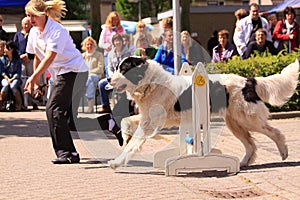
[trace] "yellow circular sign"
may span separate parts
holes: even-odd
[[[199,74],[195,76],[194,80],[194,84],[197,86],[201,87],[205,85],[206,83],[206,78],[201,74]]]

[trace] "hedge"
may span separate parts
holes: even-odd
[[[277,55],[271,55],[268,51],[260,55],[256,52],[256,54],[252,55],[250,58],[243,60],[239,57],[235,56],[227,62],[217,63],[209,63],[205,64],[207,69],[208,73],[214,73],[237,74],[246,77],[263,77],[278,73],[280,73],[283,68],[292,63],[298,58],[300,61],[300,52],[294,52],[290,54],[286,54],[285,52],[281,52]],[[300,82],[298,79],[298,85],[295,93],[287,103],[281,107],[275,107],[267,105],[270,109],[271,112],[288,111],[295,111],[300,110]]]

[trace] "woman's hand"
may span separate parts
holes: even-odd
[[[32,92],[32,90],[38,88],[38,84],[37,86],[36,81],[33,76],[30,76],[27,80],[24,87],[24,93],[27,94],[29,93],[30,95]]]

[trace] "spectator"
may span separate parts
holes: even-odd
[[[4,50],[6,42],[2,40],[0,40],[0,59],[3,55],[4,57]]]
[[[138,39],[140,35],[144,35],[146,36],[149,43],[152,44],[153,42],[153,38],[151,34],[147,32],[147,30],[146,23],[142,21],[139,21],[136,25],[136,32],[133,37],[133,45],[136,46],[137,46],[137,39]]]
[[[108,78],[112,76],[115,71],[118,64],[123,58],[130,56],[130,52],[127,47],[123,44],[123,39],[121,35],[117,34],[112,37],[112,39],[113,49],[109,52],[108,57]],[[113,89],[108,82],[107,78],[106,78],[99,81],[98,85],[100,96],[100,100],[102,107],[98,112],[99,113],[111,113],[111,109],[109,103],[109,94],[112,90]]]
[[[12,41],[8,41],[5,46],[4,51],[5,55],[1,58],[0,62],[2,79],[1,99],[5,99],[9,91],[10,90],[11,90],[16,101],[16,111],[20,111],[22,108],[22,99],[19,88],[21,83],[21,60],[18,53],[16,44]]]
[[[164,37],[164,33],[167,29],[171,29],[172,31],[173,27],[173,19],[170,17],[166,18],[164,18],[160,21],[160,25],[162,33],[160,36],[159,42],[160,41],[162,42],[157,46],[161,46],[159,45],[163,44]]]
[[[86,84],[86,95],[88,104],[88,108],[87,112],[90,113],[94,112],[94,104],[95,92],[96,86],[100,79],[105,77],[104,74],[104,65],[103,67],[104,62],[103,53],[96,50],[97,44],[95,40],[91,37],[90,36],[86,38],[85,38],[82,43],[82,49],[85,53],[82,53],[84,60],[86,64],[89,68],[89,72],[88,77]]]
[[[181,43],[183,47],[183,51],[187,60],[189,61],[190,59],[190,51],[189,51],[192,45],[192,41],[190,35],[188,31],[185,30],[181,32]]]
[[[92,26],[90,22],[89,22],[87,26],[87,35],[91,37],[92,37]]]
[[[278,19],[277,21],[277,17],[276,14],[270,14],[270,16],[269,14],[267,18],[268,20],[269,26],[271,34],[272,36],[273,34],[273,32],[277,23]]]
[[[205,50],[204,49],[197,41],[193,40],[188,31],[184,30],[181,33],[181,43],[183,47],[183,51],[186,59],[191,65],[195,65],[199,62],[206,62],[206,59],[204,53]],[[209,62],[210,60],[210,56],[206,53],[209,58]]]
[[[254,3],[252,3],[251,5],[250,3],[250,8],[249,15],[246,17],[240,20],[237,25],[236,30],[234,33],[234,43],[240,56],[242,57],[245,52],[247,48],[247,46],[251,41],[255,41],[255,32],[260,28],[264,28],[267,32],[267,40],[272,41],[272,35],[271,37],[268,21],[264,18],[259,16],[259,8],[258,4]]]
[[[161,37],[154,37],[153,40],[152,44],[150,43],[148,43],[157,49],[162,43],[163,38]]]
[[[136,46],[131,44],[130,40],[130,36],[129,35],[124,33],[123,35],[122,33],[123,43],[123,44],[127,47],[131,54],[131,55],[135,55],[134,54],[136,50]]]
[[[5,45],[6,42],[2,40],[0,40],[0,61],[4,55],[4,51]],[[3,100],[5,99],[2,99],[2,96],[0,91],[0,111],[3,110],[4,110],[3,105]],[[3,78],[2,79],[2,75],[1,66],[0,69],[0,75],[1,73],[0,78],[0,84],[1,82]],[[0,85],[1,87],[1,83]]]
[[[213,51],[212,62],[225,62],[233,56],[238,54],[236,50],[235,45],[229,42],[229,34],[228,30],[224,29],[218,32],[218,39],[219,43],[215,48],[214,46]]]
[[[77,118],[78,107],[85,88],[83,83],[87,82],[88,68],[84,62],[80,52],[77,50],[69,33],[60,23],[60,18],[64,16],[66,9],[64,1],[58,0],[45,2],[42,0],[30,0],[25,7],[26,14],[33,26],[29,34],[26,50],[29,53],[35,54],[34,63],[34,72],[27,80],[24,90],[28,93],[32,93],[32,89],[35,88],[37,82],[42,74],[48,69],[51,74],[53,81],[51,92],[46,107],[46,114],[47,118],[53,145],[57,158],[52,160],[53,164],[64,164],[79,163],[80,159],[72,139],[70,132],[75,126],[74,118]]]
[[[99,47],[103,49],[104,49],[104,59],[105,73],[106,77],[109,77],[108,70],[108,54],[112,48],[113,47],[112,42],[112,36],[116,34],[121,34],[125,33],[124,29],[121,24],[121,18],[120,14],[116,11],[111,11],[113,12],[110,12],[106,19],[105,26],[100,35],[99,42]]]
[[[157,51],[157,48],[153,47],[154,46],[149,45],[149,42],[146,36],[144,35],[140,35],[138,39],[137,37],[137,48],[134,55],[136,56],[145,57],[149,59],[153,59],[154,58]]]
[[[24,93],[23,89],[27,78],[33,74],[33,63],[34,55],[26,52],[27,40],[29,32],[32,26],[30,22],[29,18],[25,17],[21,20],[22,30],[17,32],[14,36],[13,40],[17,46],[19,55],[22,61],[22,75],[21,73],[22,81],[22,90]],[[25,94],[24,97],[24,108],[28,108],[27,107],[31,101],[32,107],[33,105],[33,110],[38,110],[38,106],[37,105],[31,97],[30,99],[31,95]],[[40,83],[43,84],[43,80],[40,80]]]
[[[209,50],[209,54],[212,58],[212,51],[214,47],[218,45],[218,30],[215,30],[212,34],[208,41],[207,46],[208,52]]]
[[[22,26],[22,30],[17,32],[14,36],[14,39],[13,39],[18,48],[18,52],[20,57],[22,60],[22,76],[31,76],[33,72],[33,60],[34,56],[35,55],[26,53],[27,40],[29,32],[32,26],[29,19],[30,18],[24,17],[21,22]]]
[[[236,24],[235,24],[237,27],[237,24],[239,21],[247,16],[247,11],[245,9],[241,8],[237,10],[236,10],[234,14],[236,18]]]
[[[173,28],[173,19],[170,17],[166,18],[163,18],[161,22],[161,26],[162,30],[171,29]]]
[[[244,18],[248,15],[246,10],[242,8],[239,9],[234,12],[234,14],[236,18],[236,20],[233,33],[236,31],[236,27],[237,27],[239,21]],[[232,36],[232,42],[233,40],[233,34]]]
[[[246,51],[243,57],[243,59],[247,59],[248,58],[257,51],[260,53],[262,53],[266,51],[267,49],[272,55],[276,55],[278,52],[278,50],[274,47],[273,43],[267,40],[266,39],[267,35],[267,31],[261,28],[257,30],[255,34],[256,38],[256,41],[252,41],[248,46]]]
[[[3,17],[2,16],[1,14],[0,17],[0,40],[7,41],[8,39],[8,35],[6,31],[2,28],[4,21]]]
[[[159,47],[157,52],[153,60],[161,64],[164,69],[172,74],[174,74],[174,61],[173,42],[173,31],[170,29],[166,29],[163,35],[164,35],[164,40],[163,44]],[[185,57],[184,52],[182,52],[181,59],[181,63],[187,62],[186,58]]]
[[[286,45],[289,54],[293,51],[298,51],[297,48],[299,48],[299,24],[295,21],[296,17],[296,14],[294,8],[290,7],[286,7],[284,10],[284,19],[278,21],[275,27],[273,34],[274,42],[274,46],[280,50],[284,49]]]

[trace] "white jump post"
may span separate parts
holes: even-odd
[[[209,81],[207,73],[202,63],[198,63],[192,76],[193,86],[192,106],[193,110],[193,123],[192,127],[179,127],[179,149],[174,148],[159,152],[154,157],[154,166],[161,166],[161,162],[165,159],[165,176],[173,176],[177,175],[181,172],[185,173],[194,172],[200,172],[209,170],[226,171],[233,174],[239,172],[239,159],[236,157],[226,155],[219,153],[211,153],[210,120]],[[186,137],[188,132],[188,138]],[[167,156],[171,156],[168,159]]]

